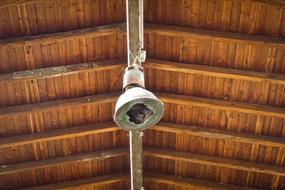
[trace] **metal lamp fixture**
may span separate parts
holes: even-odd
[[[123,82],[123,88],[124,92],[119,98],[116,104],[114,118],[114,120],[119,127],[123,129],[130,130],[142,130],[146,128],[150,127],[154,125],[162,118],[164,111],[164,106],[162,102],[152,93],[143,88],[145,87],[143,69],[140,64],[145,61],[146,53],[143,49],[143,4],[143,0],[127,0],[127,28],[128,50],[128,66],[125,71]]]
[[[145,89],[144,75],[141,63],[145,61],[146,53],[143,49],[143,0],[126,0],[127,26],[128,63],[127,67],[124,74],[123,85],[123,93],[117,101],[114,116],[114,120],[119,127],[129,131],[130,145],[131,190],[143,190],[142,159],[142,137],[143,135],[142,130],[154,125],[162,118],[164,111],[164,104],[153,94]]]

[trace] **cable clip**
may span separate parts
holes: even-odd
[[[146,58],[146,50],[141,49],[139,52],[138,58],[141,63],[144,62],[145,62]]]

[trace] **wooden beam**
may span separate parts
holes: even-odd
[[[74,107],[80,105],[88,104],[92,103],[96,104],[111,103],[116,101],[118,97],[121,93],[119,92],[116,92],[112,93],[104,94],[88,96],[77,98],[66,99],[51,101],[40,103],[22,105],[18,106],[14,106],[2,108],[0,110],[0,117],[9,116],[17,114],[24,114],[37,112],[42,111],[46,111],[61,108],[67,108]]]
[[[284,147],[285,149],[285,139],[283,138],[267,136],[257,135],[247,133],[243,133],[239,132],[239,133],[231,131],[227,131],[213,128],[209,128],[196,126],[186,125],[181,125],[168,123],[164,123],[160,122],[155,126],[150,129],[150,130],[154,130],[173,133],[185,134],[207,138],[212,138],[216,139],[229,140],[245,143],[255,144],[259,144],[268,146],[279,147]]]
[[[241,43],[245,43],[253,45],[267,45],[271,47],[280,47],[285,48],[285,39],[283,38],[277,38],[265,36],[256,35],[244,34],[235,33],[219,31],[210,30],[202,29],[197,29],[185,27],[181,27],[165,25],[155,24],[146,24],[145,29],[145,33],[150,34],[155,34],[168,36],[175,37],[192,38],[201,39],[220,40]]]
[[[114,157],[117,157],[125,155],[129,155],[128,150],[128,148],[117,148],[119,149],[114,149],[101,151],[93,153],[89,153],[73,155],[60,157],[51,158],[43,160],[32,161],[15,164],[5,165],[0,166],[0,176],[3,175],[11,174],[12,173],[16,173],[33,169],[37,169],[55,166],[66,163],[81,161],[98,160],[102,160]]]
[[[231,111],[246,113],[260,115],[276,117],[285,118],[285,108],[283,107],[276,107],[257,104],[243,103],[238,102],[234,101],[228,101],[213,99],[197,97],[192,96],[178,95],[166,93],[156,93],[156,94],[163,102],[167,103],[171,103],[187,105],[202,107],[218,110]]]
[[[147,68],[160,70],[167,71],[180,72],[192,74],[196,74],[209,76],[226,78],[242,80],[246,80],[258,82],[268,82],[272,84],[285,85],[285,76],[281,74],[276,74],[261,72],[250,71],[235,69],[226,68],[211,66],[200,65],[190,64],[185,64],[176,62],[166,61],[154,59],[149,59],[144,63],[144,67]],[[22,71],[5,74],[0,75],[0,82],[9,82],[21,80],[48,78],[71,74],[78,73],[86,72],[94,70],[98,71],[111,69],[123,67],[125,64],[125,60],[108,60],[104,61],[100,61],[85,63],[52,67]]]
[[[243,133],[239,133],[217,129],[186,125],[181,125],[161,122],[156,125],[149,130],[154,130],[173,133],[182,133],[200,137],[211,138],[236,141],[238,142],[260,144],[268,146],[281,147],[285,147],[285,139],[283,138],[273,137]],[[121,130],[112,122],[105,122],[107,123],[94,124],[83,126],[74,127],[56,130],[48,131],[43,132],[39,133],[2,138],[0,140],[0,148],[4,148],[14,146],[29,144],[39,142],[49,141],[61,139],[70,138],[93,134],[103,133],[107,132]]]
[[[7,148],[7,147],[23,145],[40,142],[47,141],[51,141],[61,139],[77,137],[93,134],[103,133],[120,130],[116,125],[114,122],[105,122],[107,123],[94,124],[83,126],[74,127],[55,130],[48,131],[37,133],[25,135],[21,135],[3,138],[0,138],[0,148]]]
[[[285,1],[283,0],[254,0],[254,1],[263,3],[268,4],[273,6],[277,6],[283,8],[285,7]]]
[[[125,173],[121,173],[117,174],[114,174],[102,176],[99,176],[88,178],[76,180],[64,182],[62,183],[50,184],[46,185],[38,186],[27,188],[19,189],[22,190],[67,190],[71,190],[82,188],[86,188],[86,186],[90,185],[99,186],[106,185],[118,182],[129,181],[129,174]]]
[[[224,168],[228,168],[232,169],[241,170],[249,172],[261,173],[265,174],[276,175],[284,177],[285,176],[285,172],[284,167],[273,166],[273,165],[259,163],[242,160],[237,160],[219,157],[191,153],[181,152],[169,149],[153,148],[148,147],[144,147],[144,156],[148,156],[158,158],[172,160],[188,162],[213,166]]]
[[[100,61],[70,65],[59,66],[53,67],[44,68],[29,70],[21,71],[5,74],[0,75],[0,82],[9,82],[25,80],[33,79],[50,78],[59,76],[63,76],[72,74],[76,74],[91,71],[99,71],[113,69],[119,68],[124,66],[124,61],[122,60],[108,60],[104,61]]]
[[[228,101],[197,97],[192,96],[178,95],[166,93],[155,93],[164,103],[188,104],[193,106],[204,107],[218,110],[233,111],[253,114],[262,115],[276,117],[285,118],[285,108],[277,107],[255,104],[243,103],[232,101]],[[118,97],[121,93],[119,92],[110,93],[97,95],[88,96],[77,98],[49,101],[48,102],[31,104],[1,108],[0,111],[0,117],[9,116],[17,114],[24,114],[51,110],[59,108],[75,107],[75,106],[93,103],[101,104],[104,103],[111,103],[116,101]]]
[[[202,75],[216,77],[235,79],[241,80],[245,80],[257,82],[265,82],[273,84],[281,85],[285,85],[285,75],[281,74],[276,74],[261,72],[250,71],[235,69],[227,68],[212,66],[198,65],[190,64],[186,64],[175,62],[166,61],[153,59],[148,59],[144,64],[144,68],[147,68],[161,70],[166,71],[181,72],[185,73]]]
[[[11,38],[1,39],[0,42],[0,47],[5,47],[29,45],[54,41],[73,40],[79,39],[83,38],[104,36],[108,35],[121,33],[125,33],[126,27],[125,23],[117,23],[115,24],[111,24],[82,29],[75,30],[71,31],[55,33],[43,34],[32,36],[17,37]]]
[[[48,1],[52,1],[50,0],[1,0],[0,3],[0,8],[4,7],[15,6],[23,4],[39,3]]]
[[[156,174],[148,172],[144,172],[145,176],[144,178],[145,183],[151,182],[159,184],[167,184],[173,186],[173,185],[177,186],[184,187],[183,189],[190,189],[209,190],[242,190],[240,189],[247,190],[256,190],[258,189],[246,187],[229,184],[216,183],[214,182],[190,178],[185,178],[176,176],[160,174]]]

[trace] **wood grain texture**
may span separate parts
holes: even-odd
[[[161,185],[166,184],[172,186],[176,188],[183,188],[193,190],[199,188],[197,189],[208,190],[228,190],[232,189],[234,190],[238,190],[241,188],[247,190],[256,190],[255,188],[251,188],[238,186],[233,185],[210,182],[211,181],[193,179],[189,178],[177,177],[169,175],[150,173],[152,172],[146,172],[145,176],[146,188],[158,187],[157,188],[157,189],[161,189],[166,187]]]
[[[52,141],[61,139],[77,137],[89,135],[93,134],[104,133],[112,131],[116,131],[119,130],[116,125],[112,122],[108,122],[104,123],[95,125],[91,125],[75,127],[64,129],[55,130],[39,133],[27,135],[23,135],[6,138],[1,138],[0,141],[0,149],[2,148],[6,148],[12,146],[16,146],[41,142],[45,141]]]
[[[145,80],[147,89],[158,94],[164,102],[165,113],[161,123],[145,132],[143,143],[145,148],[144,171],[149,172],[145,177],[145,188],[153,190],[211,189],[261,189],[280,190],[285,188],[284,168],[285,164],[285,149],[284,145],[285,129],[285,85],[284,81],[285,65],[285,9],[281,0],[144,0],[144,12],[146,24],[145,31],[145,45],[148,59],[144,66]],[[128,146],[128,133],[117,128],[112,122],[116,99],[121,93],[124,64],[127,47],[124,21],[125,21],[125,0],[51,0],[47,1],[19,0],[0,1],[0,162],[3,174],[0,179],[0,189],[34,188],[59,189],[107,189],[124,190],[129,188],[129,183],[125,174],[129,168],[127,151],[122,155],[101,160],[102,156],[95,153],[119,150]]]
[[[27,170],[31,170],[54,166],[54,165],[58,165],[71,162],[81,161],[86,161],[94,159],[97,160],[103,160],[109,158],[125,155],[127,155],[128,151],[128,149],[113,149],[115,150],[110,150],[86,154],[78,155],[67,156],[63,157],[59,157],[52,159],[46,160],[34,161],[23,163],[11,165],[7,165],[1,166],[0,175],[5,175],[13,173],[21,172]]]
[[[211,99],[202,98],[186,96],[169,94],[159,93],[157,94],[163,102],[168,102],[187,105],[187,104],[191,104],[193,106],[205,107],[220,110],[225,110],[241,112],[245,113],[276,117],[285,118],[285,109],[283,108],[279,108],[271,106],[266,106],[254,104],[240,103],[228,101],[224,101]]]
[[[126,189],[128,185],[129,175],[125,173],[121,173],[119,174],[114,174],[102,176],[98,176],[96,177],[83,179],[72,181],[62,183],[45,185],[28,188],[24,188],[20,190],[35,190],[39,189],[48,190],[58,189],[65,190],[77,188],[88,188],[103,187],[109,184],[113,184],[112,188],[108,187],[108,186],[104,188],[113,189],[117,189],[126,190],[124,189],[125,187]],[[117,182],[122,182],[122,181],[126,183],[122,184],[121,184]],[[123,189],[122,186],[124,187]]]
[[[284,178],[285,172],[283,168],[282,168],[271,165],[255,163],[253,163],[249,161],[237,160],[233,160],[222,158],[204,155],[182,152],[175,151],[168,149],[162,149],[146,147],[144,149],[144,155],[148,157],[152,157],[170,160],[182,161],[201,164],[204,165],[214,166],[226,168],[230,168],[236,170],[240,170],[244,171],[274,175],[283,176]]]
[[[284,147],[285,149],[285,142],[283,138],[279,138],[266,136],[256,135],[244,133],[239,133],[212,128],[201,127],[197,126],[181,125],[166,123],[161,122],[152,128],[152,130],[159,131],[176,133],[177,134],[187,134],[200,137],[217,139],[234,141],[253,144],[278,147]]]
[[[192,0],[177,1],[171,5],[172,0],[158,0],[154,3],[149,0],[145,2],[145,18],[146,22],[180,26],[184,26],[192,28],[199,28],[237,33],[257,34],[271,36],[277,36],[284,37],[284,32],[279,30],[283,27],[279,19],[274,20],[280,16],[274,17],[275,11],[279,14],[284,11],[284,2],[277,0],[278,1],[264,0],[221,0],[217,1],[209,0],[198,1]],[[163,8],[167,6],[167,10]]]
[[[106,6],[98,0],[87,0],[83,2],[75,0],[58,1],[50,0],[45,1],[39,0],[14,0],[8,1],[1,1],[0,8],[0,12],[7,11],[0,18],[0,23],[2,23],[0,31],[0,38],[9,37],[24,36],[41,34],[68,31],[80,28],[89,27],[119,22],[123,22],[125,19],[125,6],[123,0],[108,0],[108,6]],[[13,8],[19,9],[19,11],[12,11]]]

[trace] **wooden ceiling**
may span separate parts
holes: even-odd
[[[235,189],[255,190],[260,189],[285,190],[285,2],[281,0],[145,0],[145,44],[148,58],[144,66],[147,89],[154,91],[165,104],[166,111],[161,123],[144,132],[144,185],[146,190]],[[1,0],[0,5],[0,183],[0,190],[21,189],[70,189],[125,190],[130,188],[129,177],[128,133],[117,128],[112,120],[115,103],[122,87],[122,77],[126,61],[125,0]]]

